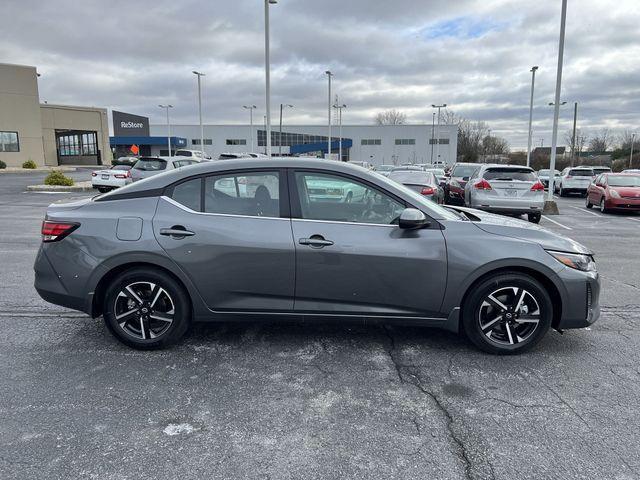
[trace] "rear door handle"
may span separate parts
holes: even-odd
[[[299,244],[304,245],[308,245],[314,248],[322,248],[322,247],[334,245],[334,242],[329,240],[324,239],[321,235],[314,235],[309,238],[299,238]]]
[[[174,238],[179,239],[189,236],[194,236],[195,232],[187,230],[184,226],[174,226],[170,228],[164,228],[160,229],[160,235],[166,236],[170,236]]]

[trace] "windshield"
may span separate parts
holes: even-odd
[[[390,179],[401,183],[412,184],[429,184],[434,183],[433,178],[431,174],[426,172],[400,171],[393,171],[389,176]]]
[[[539,170],[538,173],[540,175],[548,175],[550,171],[549,169],[541,169],[543,170]]]
[[[427,171],[432,173],[437,176],[444,176],[445,174],[445,173],[444,169],[428,169]]]
[[[593,170],[594,174],[598,174],[608,172],[609,172],[612,170],[608,167],[594,167]]]
[[[529,168],[499,168],[490,168],[485,171],[483,178],[487,180],[523,181],[536,181],[536,174]]]
[[[570,170],[568,174],[570,176],[581,176],[590,177],[594,175],[594,174],[593,170],[589,169],[573,169],[575,170]]]
[[[132,167],[129,165],[116,165],[111,167],[112,170],[124,170],[122,171],[130,170]]]
[[[610,187],[640,187],[640,176],[608,176],[607,182]]]
[[[166,160],[158,159],[140,159],[133,168],[137,170],[148,171],[160,171],[165,169],[167,164]]]
[[[478,167],[477,165],[464,165],[460,164],[455,166],[451,174],[454,177],[470,177],[473,173]]]
[[[411,200],[413,204],[426,211],[432,213],[434,217],[446,220],[455,220],[460,221],[461,217],[457,214],[441,206],[430,200],[428,200],[419,193],[412,190],[408,187],[386,177],[378,175],[378,182],[388,185],[388,186],[401,189]]]

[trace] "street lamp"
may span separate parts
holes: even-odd
[[[535,77],[536,71],[540,68],[537,66],[533,66],[530,71],[532,72],[531,94],[530,99],[529,125],[528,133],[528,137],[527,160],[526,165],[530,167],[530,159],[532,136],[532,125],[533,107],[534,95]]]
[[[170,158],[172,157],[171,150],[171,128],[169,118],[169,109],[174,107],[170,104],[164,105],[160,104],[159,107],[164,109],[166,110],[167,130],[167,138],[169,157]]]
[[[629,167],[631,170],[632,166],[632,162],[634,146],[634,142],[636,134],[637,133],[632,133],[631,146],[630,156],[629,163]]]
[[[279,134],[278,140],[279,146],[279,155],[281,158],[282,154],[282,128],[283,112],[283,108],[286,107],[290,108],[294,108],[294,106],[289,104],[282,104],[281,102],[280,107],[280,113]]]
[[[248,109],[250,112],[250,136],[251,152],[254,152],[254,146],[253,125],[253,110],[257,108],[256,105],[244,105],[243,107],[244,109]]]
[[[432,129],[431,148],[431,158],[430,163],[433,164],[434,143],[435,141],[435,118],[436,114],[437,113],[433,112],[432,117]]]
[[[339,161],[342,161],[342,110],[347,107],[345,103],[340,105],[336,103],[336,104],[332,106],[337,109],[339,113]]]
[[[203,120],[202,122],[202,109],[201,86],[201,77],[206,74],[196,71],[191,72],[196,75],[198,84],[198,100],[199,112],[200,134],[200,143],[201,147],[202,159],[204,160],[205,156],[204,147]]]
[[[331,133],[332,129],[331,114],[331,108],[332,104],[331,99],[331,86],[333,73],[328,70],[324,73],[328,76],[328,158],[331,158]]]
[[[438,109],[438,113],[437,115],[438,119],[437,126],[437,133],[435,141],[436,143],[436,161],[439,161],[439,149],[440,121],[441,117],[440,114],[441,108],[447,108],[447,103],[439,105],[433,104],[432,103],[432,107]]]
[[[270,94],[271,96],[270,87],[270,52],[269,19],[269,4],[277,4],[277,0],[265,0],[265,69],[266,91],[266,134],[267,138],[266,145],[266,152],[269,157],[271,157],[271,117]]]
[[[554,186],[554,177],[553,173],[555,170],[558,127],[560,100],[562,77],[565,33],[567,0],[562,0],[561,15],[561,24],[560,29],[557,73],[555,95],[554,114],[551,151],[549,183],[547,202],[549,202],[549,209],[556,213],[558,209],[553,202]]]

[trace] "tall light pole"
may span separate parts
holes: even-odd
[[[432,107],[438,109],[437,118],[438,116],[437,127],[437,133],[435,141],[436,141],[436,161],[439,161],[439,143],[440,125],[440,121],[441,117],[440,114],[441,108],[443,108],[447,107],[447,103],[439,105],[433,104],[432,103]]]
[[[332,103],[331,96],[331,86],[333,73],[328,70],[324,73],[328,76],[328,158],[331,158],[331,140],[332,132],[331,134],[332,129],[331,108]]]
[[[563,62],[566,20],[567,0],[562,0],[561,19],[558,57],[557,74],[555,96],[554,114],[551,151],[550,170],[553,174],[555,170],[557,141],[560,101],[562,77]],[[553,202],[554,186],[554,175],[550,173],[547,201],[550,205],[555,214],[557,208]]]
[[[270,87],[270,44],[269,21],[269,4],[277,4],[277,0],[265,0],[265,63],[266,97],[266,137],[267,135],[266,144],[266,153],[270,158],[272,153],[271,138],[271,117],[270,94],[271,96]]]
[[[250,138],[251,152],[255,152],[254,148],[253,119],[253,110],[257,108],[256,105],[244,105],[243,108],[245,109],[249,109],[250,113]]]
[[[282,133],[283,113],[283,108],[286,107],[290,108],[294,108],[294,106],[289,104],[282,104],[281,102],[280,107],[280,112],[279,133],[278,139],[279,149],[279,155],[281,158],[282,154]]]
[[[174,107],[171,104],[163,105],[160,104],[159,107],[162,108],[166,110],[167,130],[167,137],[168,153],[170,159],[172,157],[171,148],[171,129],[169,117],[169,109]]]
[[[433,164],[434,143],[435,139],[435,118],[436,114],[437,113],[433,112],[432,117],[432,132],[431,151],[431,158],[430,163]]]
[[[342,109],[347,108],[346,104],[340,104],[336,103],[336,104],[332,106],[337,109],[339,114],[339,161],[342,161]]]
[[[531,92],[530,97],[529,125],[528,132],[528,139],[527,158],[526,165],[530,167],[530,158],[532,138],[532,126],[533,108],[534,96],[535,78],[536,72],[539,67],[537,66],[533,66],[530,71],[532,72]]]
[[[575,156],[576,136],[577,116],[578,106],[578,102],[574,102],[574,109],[573,130],[572,134],[571,155],[571,165],[573,168],[575,161]]]
[[[200,141],[202,156],[203,161],[205,156],[204,149],[204,135],[203,130],[202,109],[201,86],[201,77],[206,74],[196,71],[191,72],[197,76],[198,90],[198,100],[199,112],[200,134]]]
[[[631,147],[629,163],[629,168],[632,168],[632,162],[634,146],[634,142],[636,134],[637,133],[632,133]]]

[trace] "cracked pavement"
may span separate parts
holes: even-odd
[[[414,327],[328,323],[227,323],[196,326],[183,344],[161,352],[138,352],[122,346],[110,336],[101,321],[42,302],[33,289],[32,263],[39,243],[39,227],[46,204],[59,197],[21,193],[34,174],[10,176],[0,174],[0,218],[8,227],[0,236],[0,478],[23,479],[91,478],[110,479],[180,478],[317,479],[333,478],[414,479],[640,479],[640,338],[638,237],[640,222],[618,215],[599,218],[564,205],[579,206],[583,199],[560,199],[561,216],[554,218],[573,230],[568,231],[543,220],[543,225],[593,247],[603,279],[602,318],[588,330],[551,332],[534,351],[516,357],[495,357],[478,352],[464,340],[449,333]]]

